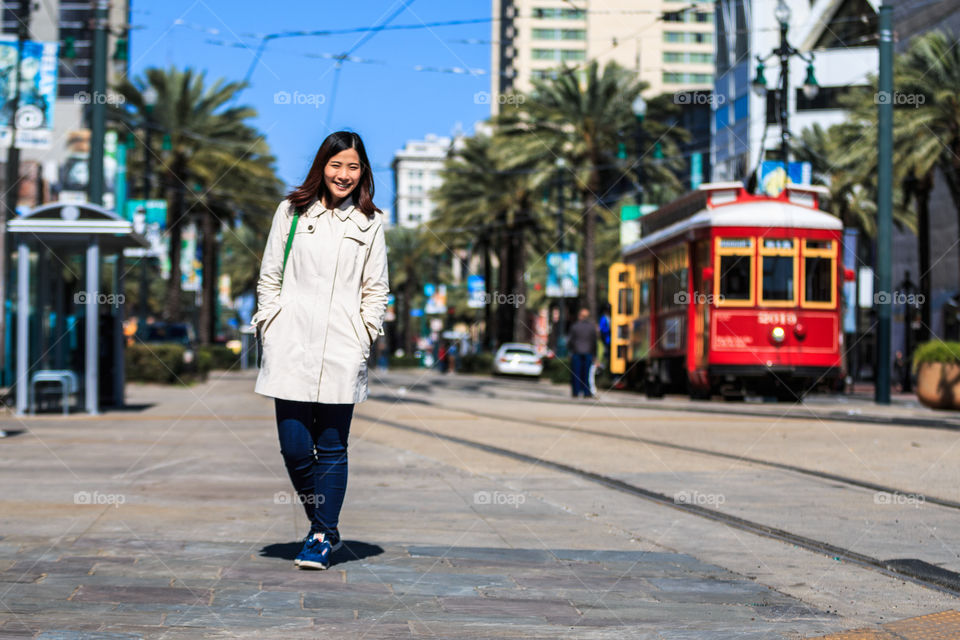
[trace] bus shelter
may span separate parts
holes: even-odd
[[[123,249],[129,247],[149,247],[144,235],[135,232],[131,223],[111,211],[90,203],[55,202],[36,207],[8,222],[7,228],[17,249],[15,256],[17,278],[15,364],[15,413],[21,415],[27,413],[32,383],[61,375],[77,382],[75,391],[82,400],[82,408],[89,414],[99,414],[101,403],[121,407],[124,403],[124,344],[123,326],[124,305],[123,284],[125,272]]]

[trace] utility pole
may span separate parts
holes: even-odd
[[[5,341],[6,331],[6,309],[8,272],[7,229],[7,221],[15,218],[19,192],[20,153],[16,146],[17,128],[16,116],[20,106],[21,90],[21,65],[25,43],[29,38],[29,28],[32,0],[20,0],[15,11],[18,29],[17,53],[13,76],[14,88],[13,104],[10,110],[10,145],[7,152],[4,204],[0,211],[0,377],[2,379],[7,358]]]
[[[107,39],[109,27],[109,0],[96,0],[94,19],[94,53],[92,75],[91,109],[90,113],[91,145],[89,161],[89,184],[88,197],[90,202],[102,206],[104,186],[104,171],[103,166],[106,117],[107,67]]]
[[[878,107],[878,161],[877,184],[878,189],[877,260],[878,291],[884,294],[885,300],[877,304],[877,355],[875,381],[875,403],[889,405],[891,400],[891,370],[892,272],[891,258],[892,252],[892,164],[893,94],[893,53],[892,6],[888,0],[884,0],[879,11],[879,71],[877,103]]]

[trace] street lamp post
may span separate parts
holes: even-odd
[[[144,102],[146,117],[144,125],[144,171],[141,190],[145,208],[145,216],[147,203],[152,194],[152,160],[151,135],[153,123],[152,118],[153,111],[158,101],[158,91],[149,84],[142,94]],[[138,326],[145,327],[148,310],[147,302],[149,285],[147,272],[148,256],[144,254],[141,258],[140,265],[140,309]]]
[[[641,95],[638,95],[631,105],[632,111],[636,119],[636,137],[637,157],[636,172],[638,184],[636,200],[639,208],[643,203],[644,198],[643,179],[643,155],[644,135],[643,124],[647,109],[647,103]]]
[[[558,252],[562,255],[565,250],[564,216],[565,200],[563,174],[566,168],[566,162],[561,156],[556,159],[556,169],[555,186],[557,193],[557,208],[556,213],[558,238],[557,242]],[[558,319],[556,331],[556,357],[565,357],[567,348],[565,331],[566,301],[563,289],[562,275],[560,281],[561,288],[558,306]]]
[[[791,57],[796,56],[807,62],[807,74],[802,87],[805,97],[811,101],[818,94],[819,86],[815,77],[813,64],[814,60],[813,54],[804,54],[790,45],[787,38],[791,11],[784,0],[779,0],[774,15],[779,24],[780,36],[779,46],[766,57],[757,56],[756,76],[751,84],[755,92],[760,98],[767,94],[765,71],[765,61],[774,56],[779,57],[780,69],[780,76],[777,90],[779,107],[779,121],[781,132],[781,155],[784,165],[784,170],[788,172],[789,151],[789,61]]]

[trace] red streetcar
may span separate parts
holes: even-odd
[[[841,257],[842,225],[839,219],[819,209],[819,201],[828,193],[823,187],[790,185],[777,197],[749,194],[740,183],[709,183],[641,218],[641,238],[622,250],[623,261],[610,268],[611,340],[611,371],[655,397],[669,391],[688,391],[692,397],[707,397],[713,393],[734,396],[750,393],[774,394],[790,399],[817,386],[836,386],[844,376],[841,287],[844,279]]]

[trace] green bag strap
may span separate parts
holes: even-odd
[[[288,236],[285,248],[282,270],[281,271],[281,286],[282,288],[283,275],[285,271],[285,267],[292,245],[298,220],[300,216],[300,212],[298,209],[294,215],[291,227]]]

